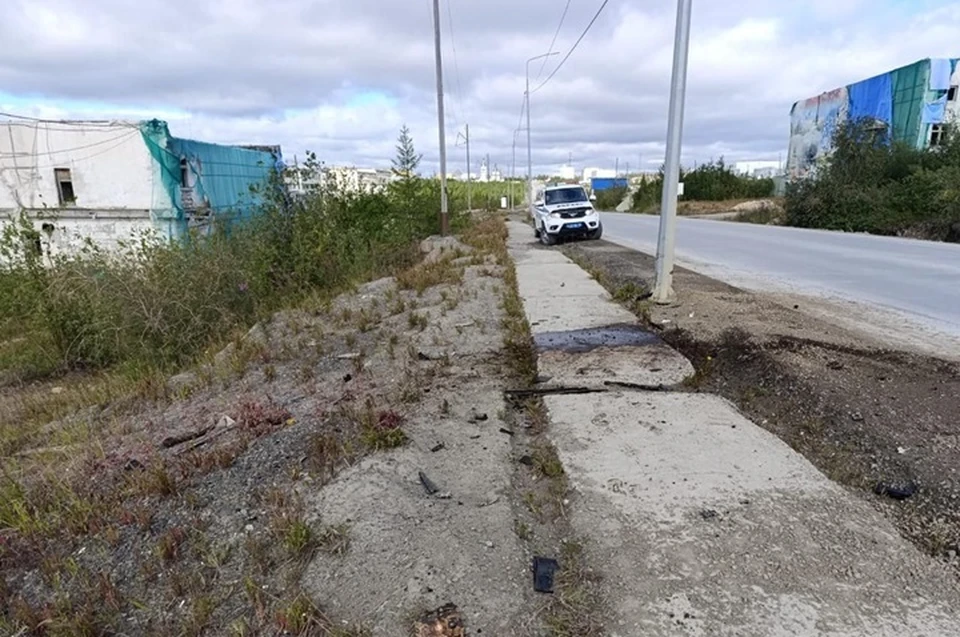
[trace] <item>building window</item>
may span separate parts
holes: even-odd
[[[953,102],[957,101],[957,95],[959,86],[951,86],[948,92],[948,98],[947,98],[949,102]]]
[[[935,124],[931,126],[930,146],[938,146],[945,142],[948,129],[947,124]]]
[[[55,179],[57,183],[59,202],[61,206],[70,205],[74,204],[76,200],[72,182],[71,173],[69,169],[61,168],[55,168]]]
[[[186,159],[182,158],[179,163],[180,171],[180,175],[181,187],[189,187],[189,179],[188,164]]]

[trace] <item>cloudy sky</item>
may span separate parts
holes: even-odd
[[[399,126],[409,124],[428,173],[436,169],[438,153],[431,0],[4,0],[0,22],[0,111],[47,118],[164,118],[175,135],[228,143],[281,143],[288,159],[309,149],[329,163],[388,167]],[[683,158],[685,165],[725,155],[728,159],[776,159],[786,151],[790,105],[797,100],[926,57],[960,57],[960,2],[919,0],[695,0]],[[550,82],[532,96],[534,171],[551,173],[571,155],[575,165],[608,166],[655,168],[662,163],[676,0],[611,0],[580,46]],[[474,158],[489,153],[491,162],[509,170],[514,130],[520,117],[525,59],[548,51],[567,0],[441,0],[450,170],[463,169],[463,148],[454,146],[458,128],[470,123]],[[530,68],[539,85],[568,50],[601,4],[601,0],[573,0],[553,48],[562,54]],[[525,164],[524,136],[517,148],[518,166]]]

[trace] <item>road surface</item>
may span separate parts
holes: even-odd
[[[960,338],[960,245],[876,236],[709,220],[679,218],[677,222],[676,252],[679,265],[747,289],[796,293],[854,302],[894,311],[924,327]],[[603,213],[604,240],[655,255],[659,216]]]

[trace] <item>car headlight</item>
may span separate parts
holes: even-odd
[[[557,212],[553,212],[549,214],[551,218],[562,218],[562,217],[561,213]]]

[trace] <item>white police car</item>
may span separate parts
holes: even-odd
[[[596,197],[589,197],[583,187],[576,185],[558,185],[545,188],[534,204],[532,211],[535,234],[544,245],[554,245],[560,238],[576,238],[599,239],[602,234],[602,226],[599,215],[593,206],[592,201]]]

